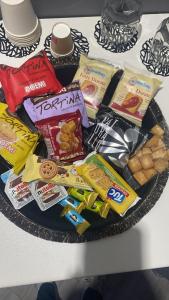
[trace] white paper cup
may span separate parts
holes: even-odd
[[[65,23],[56,23],[53,27],[52,31],[51,44],[50,46],[52,54],[54,57],[65,56],[69,55],[73,52],[74,46],[73,40],[71,36],[71,31],[69,26]]]
[[[14,35],[25,35],[29,34],[34,31],[37,25],[38,20],[31,3],[30,0],[1,0],[1,11],[5,29],[10,33]]]

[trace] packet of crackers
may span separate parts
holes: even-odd
[[[55,184],[51,183],[47,183],[42,181],[37,180],[30,183],[29,186],[31,192],[39,207],[42,211],[44,211],[50,208],[62,200],[68,195],[66,190],[63,186],[59,186]]]
[[[71,113],[80,110],[81,115],[82,119],[82,125],[85,127],[89,127],[89,123],[85,105],[83,96],[78,81],[74,81],[69,85],[61,90],[58,94],[54,95],[48,95],[40,97],[33,98],[29,98],[24,101],[24,107],[29,116],[34,123],[38,121],[43,120],[47,118],[56,116],[61,115],[67,113]]]
[[[74,226],[78,234],[81,235],[90,227],[90,223],[87,221],[75,210],[73,208],[67,207],[68,208],[64,208],[63,216]]]
[[[85,153],[82,139],[81,116],[79,109],[78,111],[71,113],[66,113],[66,114],[49,118],[36,122],[35,124],[43,136],[47,147],[48,152],[48,156],[57,160],[64,161],[73,161],[78,159],[83,158]]]
[[[111,101],[109,105],[113,110],[138,126],[141,127],[143,118],[152,99],[160,88],[162,82],[158,79],[145,72],[136,70],[131,68],[125,68],[121,79],[119,82]]]
[[[15,68],[10,66],[0,64],[0,79],[5,95],[6,101],[11,112],[15,112],[18,106],[22,104],[23,100],[25,98],[47,94],[57,93],[61,90],[62,86],[56,77],[54,69],[52,65],[47,56],[45,51],[40,51],[37,55],[29,59],[23,64],[19,68]]]
[[[109,165],[101,155],[94,153],[89,154],[83,162],[78,162],[79,165],[76,165],[76,169],[78,173],[82,176],[85,181],[92,186],[95,191],[98,192],[102,200],[110,204],[110,206],[115,212],[121,216],[125,215],[129,208],[135,205],[140,199],[133,189],[129,186],[121,176]]]
[[[97,112],[102,101],[107,88],[113,76],[118,70],[118,68],[114,66],[103,61],[89,58],[81,53],[79,67],[75,75],[73,80],[79,80],[80,84],[80,87],[83,94],[86,106],[88,117],[92,118],[90,119],[95,119],[96,115]]]
[[[22,170],[25,164],[27,158],[30,152],[36,147],[38,140],[39,136],[37,133],[33,133],[30,129],[17,118],[10,114],[7,109],[7,105],[3,103],[0,103],[0,155],[14,168],[14,172],[17,174]]]
[[[3,178],[3,182],[7,183],[6,184],[5,187],[5,192],[15,209],[20,209],[29,203],[34,200],[34,198],[30,191],[29,184],[25,182],[22,181],[22,174],[18,175],[13,174],[13,170],[11,170],[3,176],[3,174],[2,173],[1,178]],[[6,178],[6,182],[4,180],[5,176]]]
[[[123,176],[130,185],[135,189],[137,189],[145,184],[155,176],[163,172],[168,170],[169,166],[169,146],[168,148],[165,142],[164,130],[158,123],[150,130],[153,135],[143,146],[139,151],[138,151],[130,158],[126,167],[123,171]]]
[[[109,163],[114,165],[122,169],[127,163],[130,156],[135,152],[137,148],[141,147],[148,139],[152,135],[141,128],[137,127],[136,125],[125,119],[121,116],[117,114],[111,109],[103,105],[102,104],[99,110],[95,124],[92,127],[85,130],[84,134],[86,138],[84,140],[89,153],[94,150],[102,155]]]
[[[48,182],[59,185],[64,186],[70,187],[71,186],[88,190],[92,190],[92,188],[85,182],[81,176],[79,176],[76,170],[75,165],[70,164],[68,165],[64,165],[60,163],[57,161],[50,159],[45,159],[35,155],[36,154],[31,154],[28,158],[24,169],[22,178],[24,182],[30,182],[36,180],[40,180],[46,182]]]

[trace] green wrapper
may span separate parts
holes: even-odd
[[[85,203],[86,207],[92,207],[96,200],[98,196],[98,193],[94,192],[90,192],[86,190],[79,189],[71,187],[71,188],[68,189],[68,194],[76,198],[76,199]]]
[[[108,203],[105,203],[101,201],[97,200],[97,202],[96,200],[92,207],[85,207],[89,210],[93,212],[97,213],[103,218],[107,218],[108,212],[109,214],[110,206]]]

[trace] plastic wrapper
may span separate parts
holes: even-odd
[[[30,190],[39,207],[43,212],[56,204],[62,200],[66,197],[67,197],[67,193],[65,188],[63,186],[59,186],[55,184],[51,183],[46,183],[42,181],[34,181],[29,184],[29,186]]]
[[[30,182],[36,180],[40,180],[46,182],[50,182],[58,185],[71,187],[69,186],[71,186],[82,189],[92,190],[91,186],[90,186],[85,182],[81,176],[79,176],[76,170],[75,165],[69,164],[71,165],[63,165],[56,161],[42,158],[35,155],[36,154],[31,154],[28,158],[23,172],[23,176],[22,178],[24,182]]]
[[[84,97],[88,116],[93,119],[95,119],[96,115],[96,114],[103,99],[104,95],[113,75],[117,72],[118,68],[103,61],[89,58],[84,55],[81,54],[80,60],[79,67],[74,77],[74,80],[79,80],[81,89],[82,92]]]
[[[80,201],[84,202],[87,207],[92,207],[96,200],[98,196],[98,193],[92,191],[92,192],[85,190],[79,189],[72,187],[68,189],[68,194],[74,197]]]
[[[77,112],[69,113],[55,117],[50,118],[36,122],[36,126],[42,134],[44,138],[47,148],[48,152],[48,156],[55,159],[65,161],[71,161],[83,158],[85,153],[84,150],[82,139],[81,116],[79,109]]]
[[[57,116],[62,114],[76,112],[74,111],[80,110],[81,115],[82,119],[82,125],[85,127],[89,127],[89,123],[83,96],[81,91],[80,89],[79,82],[75,81],[70,84],[70,85],[65,88],[64,88],[56,95],[47,95],[42,97],[30,98],[25,100],[24,103],[24,107],[32,121],[35,122],[51,117]]]
[[[66,207],[68,208],[64,209],[64,217],[74,226],[76,230],[79,235],[83,234],[90,226],[90,223],[83,218],[76,210],[70,209],[70,207]]]
[[[87,147],[89,153],[94,150],[101,154],[109,163],[112,163],[118,167],[123,168],[127,163],[130,156],[135,152],[137,148],[141,147],[147,140],[151,135],[151,133],[146,132],[142,129],[138,127],[134,124],[117,114],[109,108],[102,105],[97,115],[96,124],[87,130],[85,130],[85,144]]]
[[[5,65],[0,64],[0,79],[5,95],[6,101],[11,112],[15,112],[18,106],[22,103],[25,98],[47,94],[56,93],[60,91],[62,87],[61,83],[57,80],[54,69],[52,65],[48,59],[45,51],[40,51],[37,55],[29,59],[22,65],[18,68],[13,67]]]
[[[68,206],[71,210],[73,208],[75,210],[80,214],[85,208],[86,207],[84,203],[82,202],[77,201],[76,199],[69,195],[69,196],[64,199],[63,200],[59,202],[59,206],[60,205],[66,209],[67,210]],[[63,210],[61,216],[63,216],[65,211],[66,210]]]
[[[144,145],[138,152],[129,159],[128,164],[123,171],[123,176],[131,186],[135,189],[137,189],[145,184],[150,180],[156,175],[165,171],[169,168],[169,150],[166,145],[164,139],[164,131],[157,123],[151,130],[153,135]]]
[[[29,154],[36,146],[38,141],[39,135],[36,133],[34,133],[25,125],[17,118],[9,114],[7,110],[7,105],[3,103],[0,103],[0,155],[14,168],[14,172],[17,174],[22,170],[25,164],[27,158]]]
[[[155,78],[148,74],[140,71],[134,70],[136,69],[125,68],[121,79],[118,85],[110,103],[109,106],[115,111],[138,126],[141,126],[143,118],[152,99],[155,95],[159,89],[161,85],[161,81],[159,79]]]
[[[75,165],[78,172],[84,179],[87,183],[91,185],[96,192],[98,192],[102,200],[110,204],[111,208],[118,214],[122,216],[126,213],[128,209],[137,203],[140,199],[135,192],[115,170],[98,154],[90,154],[83,162],[79,162],[79,165]]]
[[[30,190],[29,185],[28,183],[22,182],[22,174],[18,175],[15,175],[11,169],[10,173],[6,173],[6,179],[5,192],[15,209],[20,209],[29,203],[34,200],[34,198]],[[2,177],[4,178],[1,174]]]

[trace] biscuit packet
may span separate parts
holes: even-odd
[[[138,151],[130,158],[126,167],[123,171],[123,176],[130,185],[135,189],[137,189],[145,184],[151,180],[156,175],[168,170],[169,166],[169,149],[165,143],[164,130],[158,123],[150,130],[153,135],[143,146],[139,151]]]
[[[62,200],[68,195],[65,188],[63,186],[59,186],[55,184],[51,183],[47,183],[42,181],[37,180],[30,183],[29,186],[31,192],[39,207],[43,212],[56,204]]]
[[[92,186],[95,191],[98,192],[102,200],[110,204],[110,206],[115,212],[121,216],[125,215],[129,208],[135,205],[140,199],[133,189],[129,186],[121,176],[109,165],[101,155],[93,153],[87,156],[84,162],[80,162],[76,165],[76,169],[78,173],[82,176],[85,181]]]
[[[61,90],[62,86],[56,77],[54,68],[48,58],[45,51],[40,51],[37,55],[29,59],[23,64],[19,68],[15,68],[10,66],[0,64],[0,79],[5,95],[6,101],[11,112],[15,112],[18,106],[22,104],[24,98],[33,97],[46,94],[50,94],[59,92]]]
[[[81,235],[90,227],[90,223],[85,220],[77,211],[72,208],[72,209],[69,207],[65,208],[64,209],[63,216],[74,226],[78,234]]]
[[[23,168],[25,164],[27,158],[30,152],[34,150],[37,144],[39,136],[37,133],[33,133],[28,127],[17,118],[10,114],[7,110],[7,105],[3,103],[0,103],[0,154],[13,168],[15,173],[18,174]]]
[[[35,124],[43,136],[47,147],[49,157],[52,158],[63,161],[71,161],[83,158],[85,153],[82,139],[81,116],[79,109],[78,111],[71,113],[67,113],[63,115],[57,116],[36,122]]]
[[[104,95],[113,75],[117,72],[118,68],[114,66],[103,61],[89,58],[81,53],[79,67],[75,75],[73,80],[79,80],[82,93],[85,101],[88,117],[95,120],[96,114],[103,99]]]
[[[63,88],[58,94],[54,95],[49,95],[41,96],[34,98],[29,98],[24,101],[24,107],[29,116],[34,123],[41,120],[60,115],[67,113],[75,112],[75,111],[79,110],[81,114],[82,120],[82,125],[85,127],[89,127],[89,123],[85,105],[83,96],[78,81],[71,82],[68,86]]]
[[[94,150],[102,155],[109,163],[114,165],[122,169],[127,163],[130,156],[140,147],[146,142],[151,135],[151,133],[147,132],[141,128],[138,127],[134,124],[117,114],[112,110],[108,107],[101,105],[94,125],[90,128],[85,130],[84,134],[85,136],[84,143],[87,148],[89,153]]]
[[[24,182],[30,182],[36,180],[44,181],[45,182],[49,182],[57,185],[66,186],[70,187],[71,186],[78,188],[86,189],[88,190],[92,190],[92,188],[85,182],[81,176],[79,176],[74,165],[70,164],[71,165],[63,165],[56,161],[39,157],[34,154],[30,154],[28,158],[24,169],[22,178]]]
[[[162,82],[158,79],[142,71],[138,71],[134,69],[130,68],[125,68],[121,79],[119,82],[111,101],[109,105],[113,110],[138,126],[141,127],[143,118],[152,99],[160,88]]]
[[[22,174],[18,175],[15,175],[11,169],[10,173],[6,174],[9,177],[6,177],[5,193],[11,202],[15,209],[20,209],[29,203],[34,200],[34,198],[30,191],[29,184],[25,182],[22,181]],[[1,175],[3,177],[3,178],[5,177]]]

